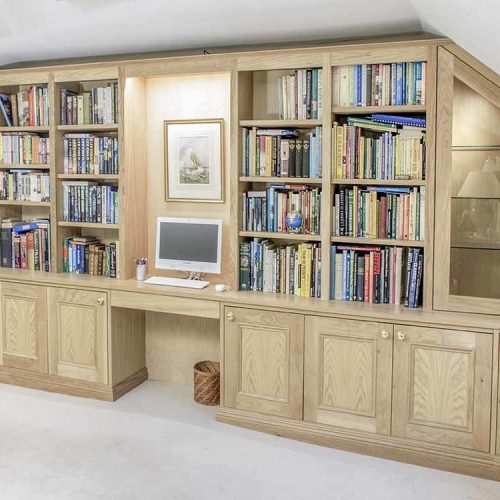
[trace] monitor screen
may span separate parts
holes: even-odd
[[[160,217],[157,223],[157,245],[156,268],[201,272],[220,273],[221,220],[170,218]]]

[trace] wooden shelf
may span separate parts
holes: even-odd
[[[1,128],[0,126],[0,132],[45,132],[49,133],[49,127],[47,126],[14,126],[10,127],[6,126],[2,126]]]
[[[49,170],[51,165],[47,164],[0,164],[0,170],[22,169],[25,170]]]
[[[246,231],[240,231],[239,234],[240,237],[265,238],[272,239],[279,239],[297,241],[321,241],[321,235],[299,234],[286,233],[274,232],[268,232]]]
[[[386,180],[364,179],[333,179],[331,184],[352,185],[357,185],[384,186],[393,186],[395,187],[400,186],[404,187],[419,186],[426,186],[426,180]]]
[[[240,126],[245,127],[275,128],[312,128],[323,125],[321,120],[281,120],[277,119],[275,120],[240,120]]]
[[[421,248],[425,247],[425,241],[403,240],[379,239],[351,237],[341,236],[332,236],[330,240],[334,243],[339,243],[357,245],[365,245],[388,246],[413,247],[417,247]]]
[[[356,114],[389,113],[426,113],[426,105],[400,105],[398,106],[367,106],[337,107],[333,107],[333,114]]]
[[[51,203],[49,202],[26,201],[4,200],[0,200],[0,205],[17,206],[35,206],[46,207],[50,207]]]
[[[91,179],[99,180],[118,181],[119,179],[118,174],[58,174],[56,178],[63,180],[93,180]]]
[[[74,227],[85,228],[108,229],[119,229],[119,224],[105,224],[101,223],[81,222],[72,222],[60,221],[56,224],[60,227]]]
[[[58,131],[69,132],[91,132],[114,131],[118,131],[118,124],[80,124],[78,125],[58,125],[57,128]]]
[[[281,177],[257,176],[242,176],[238,179],[242,182],[268,183],[285,184],[322,184],[322,179],[315,178]]]

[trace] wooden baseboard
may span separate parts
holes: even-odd
[[[146,367],[135,373],[113,386],[113,399],[114,401],[118,399],[148,379],[148,371]]]
[[[90,382],[81,381],[74,379],[46,374],[22,370],[14,368],[0,366],[0,383],[4,383],[12,385],[82,397],[90,398],[112,402],[142,383],[148,378],[148,373],[146,368],[144,368],[112,387],[108,385]]]
[[[337,432],[332,428],[323,425],[271,416],[261,415],[255,413],[220,407],[216,417],[218,421],[246,428],[310,443],[373,456],[464,474],[500,481],[500,458],[486,453],[470,452],[466,450],[440,450],[434,446],[427,449],[423,443],[418,450],[411,441],[405,447],[405,441],[399,438],[381,437],[374,436],[370,439],[363,439],[359,436],[348,437],[347,433]]]

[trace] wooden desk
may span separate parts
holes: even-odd
[[[164,313],[176,314],[180,315],[216,319],[220,319],[220,302],[213,300],[209,300],[202,298],[195,298],[177,297],[170,295],[165,295],[150,293],[146,293],[143,291],[129,291],[111,290],[111,306],[116,307]]]

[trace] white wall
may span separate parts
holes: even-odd
[[[229,158],[230,78],[228,73],[218,74],[152,78],[147,80],[147,107],[148,161],[148,250],[149,272],[158,275],[173,275],[164,271],[153,271],[155,247],[156,216],[171,216],[219,218],[223,220],[223,243],[229,239],[229,173],[230,169]],[[164,120],[191,119],[224,118],[225,170],[225,202],[221,204],[206,203],[166,202],[164,186]],[[214,320],[156,313],[146,313],[146,362],[150,378],[184,384],[192,384],[194,362],[206,360],[219,360],[219,322]],[[231,271],[227,244],[223,244],[221,276],[209,276],[211,282],[223,281]]]

